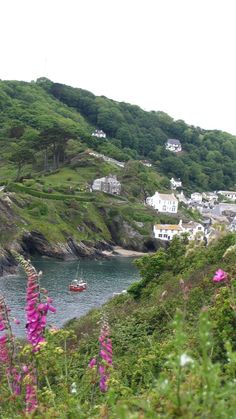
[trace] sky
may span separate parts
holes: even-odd
[[[43,76],[55,81],[88,90],[97,95],[103,95],[112,99],[138,105],[145,110],[164,111],[175,119],[182,119],[189,124],[208,129],[220,129],[236,135],[235,101],[236,97],[236,56],[235,52],[236,30],[235,18],[236,14],[236,0],[0,0],[0,79],[31,81]]]

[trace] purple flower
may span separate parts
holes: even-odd
[[[96,366],[97,362],[95,358],[92,358],[89,363],[89,368],[94,368],[92,367]]]
[[[228,274],[224,271],[222,269],[218,269],[215,273],[215,274],[212,279],[215,282],[220,282],[226,280],[227,280]]]

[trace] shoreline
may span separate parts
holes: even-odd
[[[112,256],[112,257],[116,256],[127,257],[141,257],[143,256],[153,254],[150,252],[142,252],[126,249],[123,248],[119,246],[114,246],[112,251],[103,251],[102,253],[103,255],[108,257]]]

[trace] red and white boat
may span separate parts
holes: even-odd
[[[78,281],[80,280],[73,280],[69,286],[69,290],[75,292],[82,292],[86,290],[87,288],[87,283],[82,281],[83,280]]]

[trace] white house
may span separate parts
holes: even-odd
[[[180,235],[182,230],[180,226],[180,225],[160,224],[155,224],[153,228],[154,237],[161,240],[168,241],[172,240],[175,235]]]
[[[204,233],[205,229],[203,225],[199,223],[192,221],[188,223],[182,223],[182,220],[180,220],[179,224],[175,225],[165,224],[155,224],[153,228],[154,236],[154,237],[159,239],[161,240],[168,241],[172,240],[175,235],[179,236],[185,233],[189,234],[188,235],[188,239],[191,240],[197,239],[198,240],[202,240],[204,237]]]
[[[94,136],[98,138],[106,138],[106,134],[101,130],[95,130],[92,134],[92,136]]]
[[[165,145],[166,150],[173,151],[171,152],[176,152],[176,153],[181,151],[182,150],[182,146],[180,141],[177,139],[168,139]]]
[[[146,202],[147,204],[153,207],[160,212],[173,213],[177,213],[178,209],[178,201],[174,194],[162,194],[158,192],[154,192],[156,193],[151,197],[147,197]]]
[[[182,232],[184,233],[188,233],[188,239],[190,240],[199,239],[197,240],[202,240],[204,236],[205,229],[203,225],[197,222],[191,221],[188,223],[182,223],[182,220],[180,220],[180,224],[182,228]]]
[[[191,201],[194,202],[198,203],[202,203],[202,194],[197,192],[195,192],[191,194]]]
[[[146,160],[140,160],[140,163],[147,167],[152,167],[152,163],[150,161]]]
[[[234,201],[236,200],[236,192],[234,191],[218,191],[217,193],[226,197],[226,198],[231,200]]]
[[[182,190],[180,193],[176,193],[176,197],[177,197],[179,202],[182,202],[187,205],[189,201],[188,200],[185,196]]]
[[[121,184],[117,179],[115,175],[110,175],[102,178],[96,179],[95,179],[92,185],[92,191],[101,191],[107,193],[119,195],[121,191]]]
[[[177,180],[172,177],[170,180],[170,183],[171,189],[176,190],[176,188],[182,187],[182,181],[179,179],[177,179]]]

